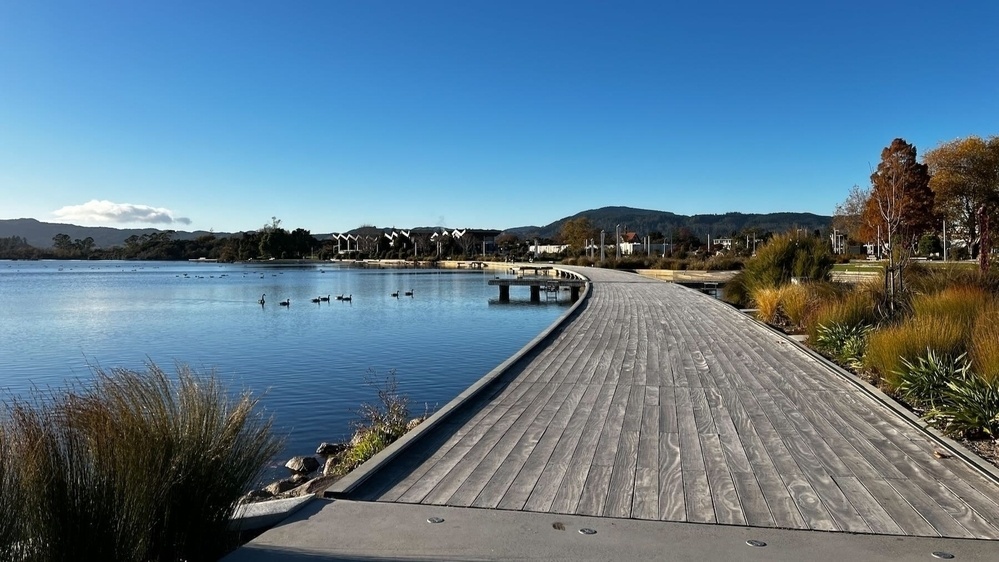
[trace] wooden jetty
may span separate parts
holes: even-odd
[[[580,267],[593,285],[570,319],[535,348],[507,366],[417,433],[334,485],[327,495],[362,500],[626,518],[879,534],[999,539],[999,487],[994,469],[963,460],[961,449],[937,438],[829,365],[725,304],[693,290],[620,272]],[[934,454],[944,448],[950,457]]]
[[[488,281],[489,285],[499,286],[499,301],[504,302],[510,302],[510,286],[530,286],[530,301],[535,302],[540,302],[542,290],[548,294],[556,294],[564,288],[570,289],[570,302],[574,302],[579,299],[580,290],[586,285],[586,281],[579,279],[568,279],[544,277],[524,277],[512,279],[492,279]]]

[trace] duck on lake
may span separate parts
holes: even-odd
[[[279,305],[282,306],[290,306],[290,299],[285,299],[287,300],[281,301],[280,300]]]

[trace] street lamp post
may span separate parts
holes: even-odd
[[[615,250],[615,258],[618,259],[620,258],[620,226],[619,223],[616,227]]]

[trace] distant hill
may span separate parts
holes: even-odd
[[[553,238],[557,236],[565,222],[580,217],[587,217],[594,227],[613,233],[618,224],[622,231],[629,231],[644,235],[655,231],[666,233],[678,228],[687,228],[699,236],[728,236],[746,229],[758,229],[762,231],[781,232],[796,228],[811,230],[830,228],[832,217],[805,213],[795,213],[787,212],[760,214],[729,213],[723,214],[680,215],[670,212],[621,207],[604,207],[585,211],[563,218],[544,226],[526,226],[507,229],[503,232],[526,238],[534,237]]]
[[[667,233],[676,228],[686,227],[699,237],[709,234],[715,237],[726,236],[751,228],[773,232],[782,232],[795,228],[811,230],[830,228],[831,217],[806,213],[780,213],[758,214],[729,213],[718,215],[710,214],[687,216],[669,212],[621,207],[604,207],[585,211],[555,221],[545,226],[525,226],[507,229],[503,232],[526,238],[555,238],[566,221],[584,216],[597,228],[613,233],[617,224],[623,230],[645,235],[656,231]],[[52,247],[54,235],[65,234],[74,240],[92,237],[97,248],[105,248],[124,245],[124,241],[131,236],[139,236],[165,231],[156,228],[122,229],[107,227],[89,227],[58,223],[48,223],[29,218],[19,219],[0,219],[0,238],[18,236],[26,239],[31,246],[42,249]],[[175,231],[174,239],[187,240],[210,234],[226,238],[231,233],[213,233],[206,231]],[[379,233],[385,229],[370,226],[352,229],[346,232],[353,234]],[[318,240],[329,239],[329,234],[313,234]],[[431,227],[417,228],[408,227],[403,230],[423,230]],[[436,231],[441,227],[432,227]]]
[[[65,234],[74,240],[78,239],[93,238],[96,247],[101,248],[124,245],[124,241],[132,235],[141,236],[145,234],[151,234],[164,231],[156,228],[130,229],[120,229],[108,227],[89,227],[58,223],[48,223],[28,218],[20,219],[0,219],[0,238],[16,236],[25,238],[30,245],[37,248],[50,248],[53,244],[53,237],[59,234]],[[174,238],[179,240],[194,239],[203,235],[214,234],[206,231],[187,232],[183,231],[175,231]],[[229,236],[224,233],[213,233],[217,236]]]

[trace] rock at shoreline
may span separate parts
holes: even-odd
[[[296,474],[310,474],[315,471],[321,466],[318,460],[311,456],[296,456],[289,460],[284,466]]]
[[[349,446],[347,443],[336,443],[322,442],[316,450],[316,454],[325,457],[335,456],[340,454],[346,450]]]
[[[292,477],[275,482],[263,488],[263,491],[272,495],[272,496],[276,496],[300,486],[309,481],[308,477],[302,474],[295,474]]]

